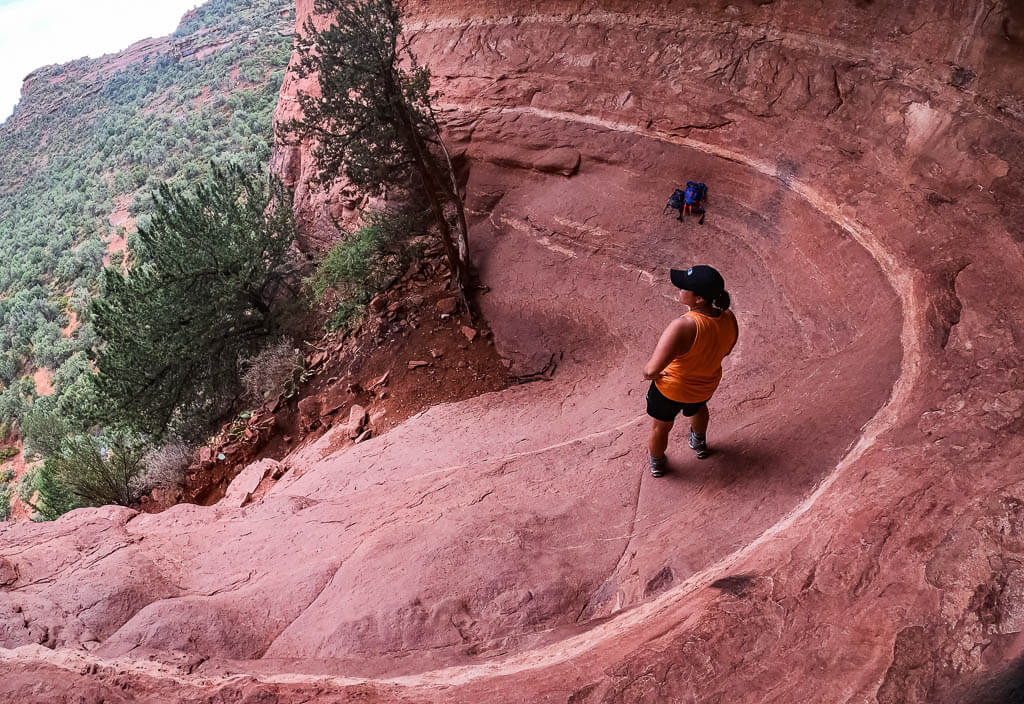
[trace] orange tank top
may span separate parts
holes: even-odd
[[[710,399],[722,377],[721,361],[731,350],[737,339],[737,330],[733,323],[733,314],[723,313],[717,317],[711,317],[692,310],[684,314],[696,322],[697,330],[693,344],[687,352],[673,359],[663,371],[663,375],[655,381],[658,390],[666,397],[679,403],[698,403]]]

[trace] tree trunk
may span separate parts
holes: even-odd
[[[460,232],[457,241],[460,256],[465,266],[471,267],[468,240],[468,227],[466,219],[463,200],[458,188],[458,184],[451,158],[440,132],[440,128],[431,110],[431,116],[438,142],[444,155],[451,184],[450,196],[455,204]]]
[[[400,111],[404,135],[435,217],[453,276],[457,284],[463,304],[468,314],[473,317],[468,293],[470,284],[468,257],[468,248],[464,253],[459,251],[466,246],[461,242],[456,245],[439,194],[449,194],[443,179],[439,179],[436,170],[430,162],[430,156],[421,136],[417,131],[405,105],[401,105]],[[455,191],[454,196],[458,211],[462,213],[461,200]],[[465,222],[463,213],[460,224]]]

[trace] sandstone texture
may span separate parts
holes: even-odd
[[[431,66],[452,148],[465,172],[473,259],[488,290],[479,297],[497,348],[522,384],[467,401],[433,407],[386,433],[332,452],[332,431],[285,460],[290,470],[264,495],[246,504],[180,505],[154,516],[114,507],[73,512],[51,524],[17,524],[0,529],[0,693],[16,701],[345,702],[727,702],[922,703],[1015,701],[1024,650],[1024,353],[1024,14],[1010,3],[708,2],[440,2],[415,2],[407,29],[418,57]],[[725,275],[742,331],[712,405],[711,459],[695,461],[679,422],[669,449],[670,474],[655,480],[646,470],[643,364],[666,323],[681,312],[666,270],[695,263],[712,263]],[[309,188],[309,145],[280,148],[274,164],[295,185],[310,244],[330,238],[325,223],[354,210],[341,191]],[[661,214],[670,192],[692,178],[710,185],[705,225]],[[277,117],[293,115],[296,81],[288,79]],[[312,12],[312,0],[297,0],[299,25]],[[248,496],[262,467],[237,487]]]

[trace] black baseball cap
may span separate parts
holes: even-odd
[[[710,300],[725,289],[725,281],[719,272],[711,266],[703,265],[697,265],[684,270],[670,269],[670,276],[672,284],[681,289],[691,291],[703,298]]]

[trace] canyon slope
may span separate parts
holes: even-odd
[[[281,480],[262,498],[244,507],[180,505],[154,516],[116,507],[77,510],[50,524],[12,524],[0,532],[0,693],[18,701],[341,702],[881,702],[1004,702],[1020,696],[1024,650],[1024,378],[1020,341],[1024,335],[1024,14],[1009,3],[718,2],[439,2],[412,3],[407,26],[416,55],[431,68],[450,145],[466,183],[472,252],[483,285],[479,302],[514,376],[543,379],[426,411],[370,441],[336,451],[331,432],[283,460]],[[677,426],[664,479],[648,474],[642,366],[664,325],[680,312],[667,270],[697,263],[714,264],[726,278],[742,333],[712,404],[711,459],[696,461]],[[296,190],[296,209],[310,245],[330,241],[346,194],[312,187],[309,145],[277,148],[272,164]],[[709,184],[709,213],[703,226],[662,213],[669,194],[689,179]],[[276,110],[279,124],[293,114],[300,81],[288,75]],[[297,27],[312,13],[312,0],[297,0]]]

